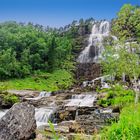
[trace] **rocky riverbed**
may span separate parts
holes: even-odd
[[[37,137],[41,135],[39,131],[43,132],[47,133],[47,132],[51,133],[50,125],[47,121],[51,121],[54,126],[54,130],[60,134],[60,135],[68,138],[78,133],[83,133],[89,136],[99,132],[103,127],[109,125],[110,121],[119,117],[119,111],[115,111],[110,107],[111,108],[106,108],[102,107],[97,104],[98,100],[103,97],[94,91],[94,87],[95,83],[99,83],[100,80],[101,82],[102,77],[95,80],[84,82],[81,88],[77,88],[69,90],[53,92],[48,92],[42,91],[42,92],[27,90],[20,91],[16,90],[12,90],[8,91],[11,95],[11,93],[19,97],[21,102],[26,103],[35,107],[35,112],[34,116],[36,121],[37,127]],[[7,116],[7,114],[5,115],[5,113],[9,110],[1,110],[0,113],[0,118],[4,115]],[[91,87],[90,92],[86,92],[85,88],[90,86]],[[27,115],[28,117],[28,112],[25,112],[25,116]],[[45,139],[50,139],[49,137]],[[108,86],[105,87],[108,88]]]

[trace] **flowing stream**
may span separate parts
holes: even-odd
[[[2,109],[4,110],[0,110],[0,119],[5,115],[8,110],[6,109]]]
[[[36,108],[35,111],[35,117],[37,125],[37,127],[42,126],[48,124],[49,119],[51,119],[53,112],[54,114],[55,107],[51,106],[53,107],[44,107]],[[51,96],[51,92],[47,92],[43,91],[41,92],[40,92],[39,96],[35,98],[32,98],[36,100],[37,100],[42,98]]]
[[[71,99],[67,100],[65,106],[69,106],[84,107],[92,107],[94,102],[96,101],[96,93],[95,95],[92,93],[81,93],[83,94],[76,95],[72,95]],[[37,125],[37,127],[43,126],[48,124],[48,121],[53,119],[53,116],[52,116],[54,113],[56,108],[55,108],[53,104],[51,107],[51,104],[48,108],[47,106],[45,107],[35,108],[35,117]],[[35,98],[41,97],[42,98],[50,96],[51,95],[47,95],[45,92],[41,92],[39,96]],[[1,118],[5,115],[8,110],[1,110],[0,113],[0,118]]]

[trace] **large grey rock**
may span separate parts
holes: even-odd
[[[1,118],[0,123],[0,140],[27,140],[34,132],[36,128],[35,113],[35,108],[31,105],[25,102],[21,103],[20,103],[13,105],[13,107]]]

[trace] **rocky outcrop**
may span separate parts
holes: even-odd
[[[26,103],[21,103],[13,105],[13,107],[1,118],[0,123],[0,140],[26,140],[30,138],[33,135],[36,128],[35,113],[35,108],[31,105],[25,102]]]

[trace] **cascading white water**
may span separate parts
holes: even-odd
[[[40,92],[40,93],[38,97],[42,97],[40,98],[45,97],[49,97],[51,94],[51,92],[47,92],[44,91]]]
[[[45,125],[49,122],[48,121],[51,117],[54,112],[54,108],[36,108],[35,111],[35,117],[37,125],[37,127]]]
[[[104,37],[105,37],[109,36],[110,28],[110,23],[107,21],[102,21],[100,22],[94,22],[93,24],[92,31],[89,38],[88,45],[81,53],[78,58],[77,61],[77,62],[82,63],[87,63],[98,62],[99,58],[101,58],[101,55],[104,49],[103,45],[103,41]]]
[[[92,107],[94,102],[96,99],[96,95],[90,94],[82,94],[78,95],[72,95],[72,97],[69,101],[65,106],[70,106],[83,107],[81,106],[86,107]]]

